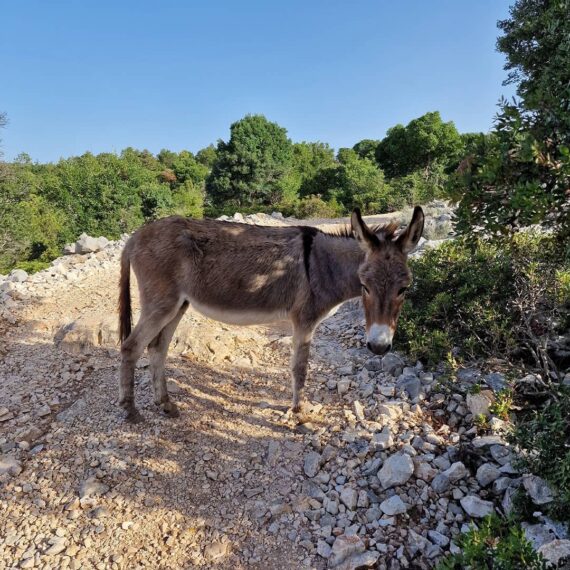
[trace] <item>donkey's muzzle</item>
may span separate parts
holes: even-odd
[[[392,343],[379,343],[367,342],[367,348],[373,353],[377,355],[383,355],[390,351],[392,347]]]

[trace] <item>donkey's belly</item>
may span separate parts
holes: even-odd
[[[288,313],[284,310],[267,311],[246,309],[242,310],[233,308],[231,309],[225,309],[217,307],[212,307],[190,299],[189,302],[192,308],[204,316],[224,323],[238,325],[254,325],[271,323],[288,318]]]

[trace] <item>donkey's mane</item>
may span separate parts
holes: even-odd
[[[368,228],[376,235],[382,239],[387,240],[392,240],[395,236],[396,231],[399,229],[399,224],[394,221],[384,224],[369,225]],[[355,238],[350,225],[345,225],[329,231],[323,231],[322,233],[329,236],[353,239]]]

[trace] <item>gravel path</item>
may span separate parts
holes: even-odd
[[[523,481],[511,464],[511,451],[502,439],[502,423],[491,417],[489,433],[481,435],[473,424],[473,414],[487,414],[496,389],[502,388],[500,375],[488,375],[491,389],[470,395],[468,387],[488,379],[476,370],[463,373],[461,383],[446,391],[437,374],[392,354],[383,359],[371,356],[364,347],[362,312],[357,302],[350,302],[319,327],[315,338],[306,395],[312,403],[299,418],[286,411],[291,397],[288,364],[291,337],[287,325],[241,328],[222,325],[189,311],[176,332],[167,364],[168,387],[182,414],[176,421],[159,415],[152,403],[147,359],[138,364],[136,398],[145,423],[134,425],[124,423],[117,402],[118,351],[115,309],[121,241],[98,252],[61,258],[49,269],[18,283],[14,276],[0,283],[0,568],[151,569],[219,568],[224,569],[376,569],[433,568],[439,558],[454,547],[454,540],[470,521],[499,509],[508,511],[510,496]],[[548,491],[537,477],[529,486],[543,497]]]

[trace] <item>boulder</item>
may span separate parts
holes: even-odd
[[[556,539],[540,547],[538,551],[545,559],[556,567],[558,567],[563,563],[568,563],[570,560],[570,540],[564,539],[560,540]]]
[[[22,469],[20,462],[13,456],[9,455],[0,456],[0,475],[6,474],[6,473],[12,476],[16,476],[21,473]]]
[[[391,516],[405,513],[408,507],[402,500],[399,496],[395,495],[385,500],[380,504],[380,508],[385,515]]]
[[[70,244],[66,244],[63,249],[63,254],[66,255],[73,255],[77,253],[76,249],[76,245],[77,244],[74,243]]]
[[[494,512],[494,506],[492,502],[484,500],[474,495],[467,495],[460,500],[460,504],[468,515],[474,518],[481,518],[490,515]]]
[[[495,400],[493,391],[489,390],[484,390],[475,394],[468,394],[466,398],[467,406],[473,416],[478,416],[482,415],[489,416],[490,414],[489,408]]]
[[[401,374],[396,385],[399,390],[404,391],[408,394],[409,398],[413,400],[418,397],[421,391],[421,382],[417,376],[409,374]]]
[[[397,376],[402,373],[404,366],[404,362],[400,356],[395,353],[389,353],[382,358],[382,371],[388,374],[393,376]]]
[[[451,483],[454,483],[460,480],[469,475],[469,471],[463,463],[458,461],[452,464],[448,469],[442,473],[447,476]]]
[[[523,485],[529,496],[536,505],[542,505],[547,504],[553,501],[554,497],[552,492],[546,481],[539,477],[534,475],[523,475]]]
[[[521,526],[524,532],[526,538],[533,546],[535,550],[557,538],[553,530],[544,524],[531,524],[527,522],[522,522]]]
[[[356,506],[357,506],[358,494],[356,490],[352,488],[348,487],[344,487],[340,494],[340,499],[343,504],[351,511],[355,510]]]
[[[75,253],[80,254],[85,254],[92,253],[100,251],[106,247],[110,242],[104,237],[95,238],[83,233],[80,237],[75,244]]]
[[[501,473],[496,467],[489,463],[481,464],[476,473],[476,478],[479,483],[482,487],[486,487],[500,477]]]
[[[304,465],[304,471],[307,476],[312,478],[317,474],[320,468],[322,458],[321,455],[315,452],[310,452],[305,456]]]
[[[25,282],[28,278],[28,273],[25,271],[21,269],[14,269],[8,276],[8,281],[13,282]]]
[[[383,488],[386,489],[404,484],[409,480],[413,473],[414,469],[414,465],[410,456],[406,454],[394,454],[386,460],[377,475],[380,482]]]
[[[484,376],[484,380],[487,385],[495,392],[499,392],[507,387],[507,382],[503,374],[494,372]]]
[[[371,448],[374,450],[382,450],[389,449],[394,444],[391,430],[389,426],[385,426],[382,431],[374,434],[371,441]]]

